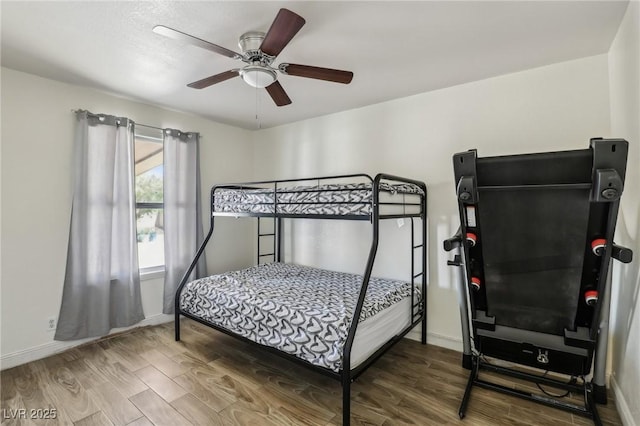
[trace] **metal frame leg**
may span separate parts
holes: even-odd
[[[175,314],[174,324],[175,336],[175,341],[180,341],[180,316],[179,312],[176,311]]]
[[[472,367],[462,400],[460,405],[458,414],[460,419],[464,419],[469,400],[471,395],[472,388],[474,384],[478,374],[479,364],[479,360],[472,356]]]
[[[473,361],[471,339],[470,323],[467,285],[466,268],[462,255],[462,247],[459,246],[455,258],[452,264],[458,267],[458,272],[459,276],[458,283],[458,299],[461,321],[461,325],[463,349],[463,354],[462,367],[471,371]]]
[[[594,358],[594,371],[592,380],[593,394],[593,398],[596,403],[603,404],[607,404],[606,375],[606,370],[608,342],[608,335],[610,312],[611,291],[612,283],[612,261],[609,266],[609,270],[607,276],[607,281],[603,298],[602,305],[597,342]]]
[[[343,426],[350,426],[350,401],[351,403],[350,394],[351,381],[348,376],[344,376],[342,381],[343,395]]]
[[[594,399],[594,395],[592,391],[587,391],[585,397],[585,404],[588,411],[590,411],[592,420],[596,426],[601,426],[602,422],[599,415],[596,402]],[[606,390],[605,392],[605,398],[606,396]]]

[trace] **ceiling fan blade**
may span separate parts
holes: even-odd
[[[304,65],[292,64],[288,64],[280,64],[279,70],[285,74],[289,75],[309,78],[335,82],[339,83],[348,84],[352,81],[353,76],[353,72]]]
[[[235,77],[239,75],[238,70],[229,70],[197,81],[189,84],[186,86],[197,89],[202,89],[229,79]]]
[[[277,106],[284,106],[290,104],[292,102],[278,81],[275,81],[270,85],[265,88]]]
[[[298,32],[306,22],[305,19],[291,11],[283,8],[278,13],[261,44],[260,50],[264,53],[271,56],[277,56]]]
[[[189,44],[235,59],[241,59],[242,55],[233,51],[182,32],[162,25],[158,25],[153,28],[153,32]]]

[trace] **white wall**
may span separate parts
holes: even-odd
[[[630,148],[625,188],[622,200],[617,230],[616,242],[633,249],[635,261],[628,265],[615,264],[616,271],[612,299],[617,309],[612,312],[612,383],[618,394],[617,406],[626,425],[640,425],[640,241],[640,3],[632,1],[629,5],[625,16],[609,53],[610,92],[611,100],[611,135],[629,140]]]
[[[360,172],[372,173],[383,172],[424,180],[429,190],[429,275],[428,330],[432,343],[460,349],[460,328],[453,270],[445,264],[450,255],[442,250],[442,241],[456,231],[458,224],[451,158],[457,152],[477,147],[480,156],[586,148],[590,137],[606,136],[610,133],[607,55],[587,58],[493,78],[287,125],[255,132],[255,179],[284,178]],[[287,254],[297,262],[361,273],[368,253],[369,233],[367,225],[328,221],[324,223],[296,224],[295,254]],[[375,272],[379,275],[407,279],[407,246],[398,238],[391,238],[395,222],[386,225],[383,235],[388,241],[381,241],[380,263]]]
[[[71,161],[75,119],[72,109],[87,109],[93,112],[126,116],[139,123],[201,132],[201,161],[205,233],[208,228],[208,188],[215,183],[250,179],[251,173],[252,146],[248,131],[216,123],[194,116],[158,108],[116,97],[97,91],[61,83],[8,69],[2,68],[1,80],[2,100],[1,132],[2,148],[2,254],[1,263],[2,295],[1,354],[4,368],[33,356],[43,355],[64,346],[53,342],[53,333],[45,330],[45,318],[58,315],[64,279],[70,215],[72,179]],[[214,244],[209,244],[207,253],[210,272],[249,266],[252,260],[251,227],[226,219],[228,225],[217,227]],[[142,282],[143,307],[147,318],[162,319],[162,279],[156,279]]]

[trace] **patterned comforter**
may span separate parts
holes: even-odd
[[[203,278],[190,282],[183,288],[180,299],[180,309],[208,322],[217,325],[260,344],[276,348],[281,351],[294,355],[311,363],[337,372],[341,371],[343,350],[362,280],[362,276],[319,269],[291,264],[269,263],[242,270]],[[363,321],[411,294],[411,284],[399,281],[371,278],[360,319]],[[416,288],[416,301],[421,296]]]
[[[343,215],[370,215],[372,208],[372,185],[368,183],[360,183],[356,184],[330,184],[314,186],[300,186],[288,188],[277,188],[277,202],[274,201],[274,189],[220,189],[216,191],[213,209],[216,212],[243,213],[271,213],[292,214]],[[390,194],[407,194],[420,195],[424,194],[421,188],[413,184],[392,184],[381,182],[379,187],[381,191]]]

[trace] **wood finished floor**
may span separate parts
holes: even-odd
[[[341,386],[336,381],[189,320],[183,320],[182,342],[173,341],[173,324],[141,328],[67,351],[61,354],[3,371],[1,375],[1,405],[2,425],[150,425],[341,425]],[[400,425],[458,424],[462,426],[481,425],[590,425],[592,421],[569,413],[474,387],[466,418],[462,421],[456,416],[468,373],[460,365],[460,353],[403,339],[352,385],[352,425]],[[57,419],[41,420],[10,419],[11,414],[21,410],[54,409],[57,413]],[[613,400],[597,407],[606,425],[621,424]],[[520,388],[530,385],[499,379],[501,383]]]

